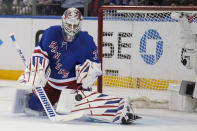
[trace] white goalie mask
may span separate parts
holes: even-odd
[[[81,25],[82,15],[80,11],[78,9],[74,8],[70,8],[68,9],[64,12],[64,13],[62,17],[62,27],[64,38],[66,41],[71,42],[75,39],[77,32],[78,34],[81,29]]]

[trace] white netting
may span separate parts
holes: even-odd
[[[182,42],[180,32],[183,30],[187,30],[187,34],[192,34],[196,32],[196,30],[191,30],[191,28],[197,27],[196,11],[187,11],[177,10],[173,11],[172,9],[164,11],[154,10],[133,10],[131,9],[125,10],[121,8],[107,10],[107,8],[103,10],[103,38],[102,36],[103,44],[103,86],[113,88],[117,87],[124,88],[131,88],[130,93],[132,97],[133,101],[146,101],[146,103],[154,102],[155,105],[163,103],[167,105],[169,98],[169,93],[167,96],[168,87],[169,83],[179,84],[182,79],[192,79],[194,75],[193,71],[187,71],[181,62],[181,49],[176,45]],[[187,26],[182,30],[183,22],[180,22],[184,19],[188,20],[186,22],[190,27]],[[164,95],[159,94],[156,90],[164,93]],[[148,108],[148,105],[144,106]]]

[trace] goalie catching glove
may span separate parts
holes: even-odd
[[[98,76],[102,75],[101,66],[101,64],[99,63],[93,62],[89,60],[87,60],[82,64],[84,65],[76,65],[75,69],[76,71],[77,83],[81,83],[83,88],[86,89],[91,88],[94,84],[98,77]]]
[[[34,87],[43,86],[41,87],[45,86],[45,85],[47,81],[48,76],[50,73],[50,68],[48,68],[49,60],[45,58],[38,56],[32,56],[32,59],[31,57],[30,62],[28,66],[25,70],[21,76],[18,81],[24,83],[28,86]]]

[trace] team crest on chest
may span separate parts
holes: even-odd
[[[49,46],[51,53],[54,53],[53,58],[54,59],[58,60],[55,62],[56,67],[55,65],[55,70],[57,70],[59,75],[60,73],[62,76],[62,78],[67,78],[69,74],[69,72],[62,68],[62,63],[59,62],[61,61],[60,58],[61,54],[62,53],[58,52],[59,45],[58,47],[57,42],[53,41],[52,41]]]

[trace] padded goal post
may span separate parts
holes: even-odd
[[[194,71],[191,69],[187,69],[181,62],[181,49],[178,45],[181,41],[179,35],[182,29],[179,18],[184,14],[188,15],[188,21],[193,26],[190,28],[197,28],[196,13],[197,15],[197,7],[191,6],[121,6],[103,6],[99,9],[98,16],[98,53],[102,63],[103,76],[98,79],[98,91],[102,92],[103,87],[109,87],[113,88],[117,87],[141,89],[167,91],[169,83],[180,84],[181,80],[190,80],[194,79],[195,75]],[[197,29],[191,32],[197,33]],[[181,14],[174,17],[174,14]]]

